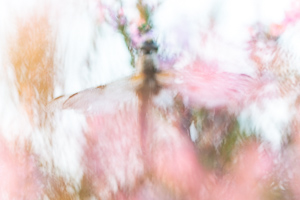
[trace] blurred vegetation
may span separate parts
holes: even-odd
[[[17,19],[17,36],[9,43],[11,44],[9,54],[10,61],[16,77],[15,83],[19,94],[20,100],[31,119],[40,119],[40,117],[44,112],[45,107],[49,101],[49,100],[53,98],[54,86],[54,79],[56,71],[54,60],[55,44],[54,36],[51,27],[49,23],[47,13],[43,15],[33,15],[28,19]]]
[[[12,41],[9,54],[11,63],[15,73],[17,88],[20,100],[31,119],[36,115],[36,109],[40,116],[49,99],[53,97],[54,87],[54,79],[56,71],[54,58],[55,48],[55,43],[47,16],[38,16],[33,16],[27,21],[19,20],[16,40]],[[264,143],[257,133],[247,133],[242,131],[236,115],[231,113],[225,108],[206,109],[192,108],[188,111],[184,110],[184,106],[183,99],[176,99],[178,108],[176,107],[181,113],[185,113],[181,117],[184,126],[180,128],[186,131],[189,127],[185,125],[194,122],[198,137],[194,144],[196,149],[199,162],[207,171],[212,172],[220,176],[227,175],[235,164],[235,159],[241,148],[247,144],[254,141],[260,144]],[[49,199],[87,199],[96,194],[90,179],[91,178],[84,175],[81,183],[81,187],[78,191],[71,183],[67,183],[62,177],[56,177],[49,180],[45,188],[46,194]],[[269,200],[290,199],[296,199],[293,195],[291,185],[281,180],[273,174],[267,178],[267,184],[263,185],[263,199]],[[122,10],[122,1],[120,1],[120,11],[116,16],[117,30],[123,35],[125,43],[131,57],[131,64],[134,68],[137,57],[138,48],[134,43],[132,36],[129,31],[130,22],[128,20]],[[139,37],[151,32],[153,28],[152,18],[154,10],[142,0],[138,0],[136,6],[140,15],[140,23],[138,26]],[[262,75],[266,67],[262,63],[261,58],[256,54],[260,49],[253,48],[251,55]],[[296,90],[297,84],[289,82],[284,85],[282,95],[291,89]],[[275,52],[278,50],[276,46],[277,37],[273,37],[267,34],[264,39],[270,40],[274,40],[271,45]],[[284,64],[276,60],[270,65],[277,69],[271,69],[278,72]],[[252,44],[257,45],[257,38],[253,38]],[[262,35],[257,35],[260,40]],[[293,140],[289,136],[288,140]],[[293,143],[289,141],[289,145]]]

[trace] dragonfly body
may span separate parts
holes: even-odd
[[[149,105],[151,101],[152,97],[158,94],[161,88],[156,76],[158,71],[157,62],[157,54],[156,56],[157,47],[153,42],[151,39],[150,41],[146,41],[141,48],[142,52],[142,54],[140,58],[139,65],[140,69],[138,71],[142,74],[143,80],[142,84],[137,88],[136,92],[138,96],[140,101],[139,114],[140,131],[142,135],[142,143],[144,143],[144,135],[148,133],[146,133],[148,129],[147,118],[147,113]],[[143,144],[142,147],[144,146]]]

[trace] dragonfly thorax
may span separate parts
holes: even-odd
[[[141,48],[141,54],[139,60],[138,69],[138,73],[139,73],[143,74],[144,80],[142,85],[139,89],[138,91],[139,95],[143,97],[144,98],[148,98],[153,95],[157,94],[160,88],[160,87],[156,78],[156,74],[158,71],[158,60],[157,55],[156,53],[158,48],[156,44],[151,40],[145,41]]]

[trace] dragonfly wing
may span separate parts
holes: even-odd
[[[162,75],[159,79],[166,87],[171,88],[179,93],[182,97],[185,105],[191,106],[213,108],[227,106],[235,106],[240,105],[243,101],[247,99],[247,95],[252,91],[255,85],[254,80],[249,76],[241,74],[237,74],[225,72],[215,71],[211,69],[203,68],[186,68],[182,70],[173,71],[166,75]]]
[[[89,115],[94,115],[110,113],[122,108],[126,104],[133,101],[138,105],[138,98],[135,91],[138,86],[142,83],[142,79],[139,77],[134,77],[132,78],[126,78],[112,83],[104,86],[100,86],[96,88],[87,89],[83,91],[67,96],[63,96],[55,100],[48,106],[48,110],[53,111],[56,109],[71,109],[76,110],[84,114]]]

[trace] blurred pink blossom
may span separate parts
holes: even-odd
[[[87,140],[87,144],[85,148],[85,152],[84,162],[86,169],[87,176],[91,179],[91,186],[98,195],[99,193],[101,198],[111,198],[112,195],[116,195],[119,190],[132,190],[138,182],[144,171],[140,137],[139,133],[138,108],[133,105],[128,106],[124,105],[124,107],[121,111],[105,115],[96,115],[88,118],[89,129],[86,134]]]
[[[140,190],[144,191],[147,181],[157,184],[156,188],[171,194],[175,194],[183,196],[188,196],[195,200],[201,188],[202,174],[202,168],[197,158],[196,150],[187,135],[183,135],[176,126],[157,115],[156,108],[150,108],[147,117],[148,129],[145,135],[141,135],[138,111],[138,106],[134,104],[128,104],[123,106],[121,110],[104,116],[100,115],[94,115],[88,118],[89,130],[86,134],[87,139],[86,154],[84,161],[87,173],[95,192],[103,198],[110,198],[113,196],[118,196],[122,199],[122,193],[126,191],[133,198],[138,195]]]
[[[1,179],[0,184],[0,199],[10,199],[14,200],[25,199],[27,200],[38,199],[42,193],[42,183],[41,174],[38,169],[36,165],[35,160],[32,155],[26,151],[19,149],[14,152],[8,147],[6,142],[1,138],[0,145],[0,175]]]
[[[263,199],[264,186],[268,183],[268,179],[273,172],[272,170],[273,164],[273,158],[267,150],[264,150],[264,148],[259,146],[261,144],[254,142],[248,144],[244,144],[238,152],[234,159],[234,161],[229,169],[227,173],[220,175],[215,174],[214,172],[208,173],[206,181],[206,193],[207,194],[203,195],[204,199],[210,199],[215,200],[219,199],[230,200],[235,200],[244,199],[248,200],[259,199]]]

